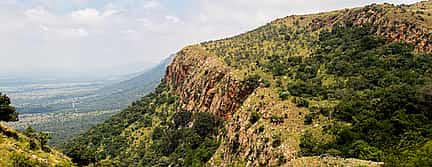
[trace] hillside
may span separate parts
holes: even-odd
[[[31,138],[12,129],[1,123],[0,126],[0,166],[5,167],[22,167],[26,166],[30,167],[42,167],[46,166],[59,167],[69,167],[73,165],[70,159],[59,152],[41,144],[37,138]]]
[[[155,92],[134,103],[125,110],[68,143],[66,154],[80,164],[113,164],[119,166],[321,166],[381,166],[383,162],[387,166],[430,166],[432,162],[430,157],[432,145],[432,57],[431,53],[432,1],[398,6],[383,4],[302,16],[291,16],[276,20],[255,30],[230,38],[189,46],[179,51],[167,69],[164,79]]]

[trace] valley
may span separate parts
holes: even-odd
[[[36,130],[46,132],[50,134],[52,138],[48,143],[54,146],[61,147],[63,143],[75,135],[82,133],[101,122],[106,120],[136,100],[153,90],[163,76],[165,68],[171,60],[172,56],[167,58],[148,70],[136,74],[95,81],[85,81],[80,80],[76,81],[39,80],[7,79],[7,82],[0,82],[0,91],[8,95],[19,113],[19,121],[8,124],[18,130],[23,130],[30,126]]]
[[[54,146],[61,147],[65,141],[67,141],[71,137],[78,134],[83,133],[92,127],[99,123],[104,121],[121,110],[108,110],[106,111],[101,111],[79,112],[68,111],[52,112],[43,113],[25,114],[20,114],[19,118],[20,120],[19,122],[15,122],[9,123],[10,126],[16,128],[14,129],[23,130],[27,128],[27,127],[31,127],[39,131],[45,132],[50,134],[52,138],[50,139],[48,144]]]
[[[78,104],[80,99],[85,99],[95,95],[91,94],[104,86],[103,81],[96,82],[96,81],[69,82],[49,81],[33,81],[33,83],[21,84],[17,84],[13,86],[0,85],[0,90],[6,94],[8,94],[13,99],[14,105],[21,114],[34,113],[41,113],[57,111],[62,110],[78,110],[75,106],[75,104]]]
[[[65,141],[72,136],[83,132],[100,122],[104,121],[115,113],[119,112],[120,106],[119,104],[111,110],[97,110],[101,107],[94,104],[94,108],[81,108],[80,101],[97,96],[96,91],[104,87],[104,81],[92,82],[87,81],[83,82],[73,82],[69,83],[65,82],[54,82],[40,81],[35,83],[12,86],[1,86],[0,90],[11,97],[15,107],[19,113],[19,122],[13,122],[8,124],[18,130],[23,130],[30,126],[39,131],[50,133],[52,138],[48,143],[55,146],[59,146]]]

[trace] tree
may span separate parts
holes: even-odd
[[[190,121],[192,117],[192,112],[176,112],[173,117],[174,124],[176,128],[180,127],[184,127],[187,126],[187,125]]]
[[[39,132],[39,134],[37,134],[36,139],[40,142],[42,150],[47,151],[45,152],[49,152],[51,151],[49,147],[47,145],[48,142],[51,138],[50,134],[42,132]]]
[[[30,126],[28,126],[24,132],[25,135],[29,137],[34,137],[34,134],[37,132]]]
[[[204,137],[208,135],[213,133],[215,129],[218,126],[217,121],[218,123],[217,117],[209,113],[205,112],[199,112],[195,114],[195,119],[194,123],[192,127],[195,131],[197,133],[202,137]]]
[[[403,162],[403,166],[431,166],[432,164],[432,157],[430,156],[432,152],[432,140],[428,140],[424,145],[417,149],[411,150],[407,150],[403,152],[403,154],[406,158],[407,156],[407,161]]]
[[[2,95],[2,93],[0,93],[0,121],[12,122],[17,121],[18,121],[18,114],[13,106],[9,105],[11,104],[10,98],[5,95]]]

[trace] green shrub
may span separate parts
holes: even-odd
[[[290,94],[288,91],[279,91],[279,98],[281,98],[283,100],[287,100],[289,98]]]
[[[255,124],[260,118],[260,116],[257,112],[253,111],[251,114],[251,116],[249,120],[251,124]]]
[[[304,123],[305,125],[309,125],[313,123],[313,121],[314,115],[312,114],[307,114],[304,119]]]
[[[271,86],[271,82],[269,80],[263,79],[262,78],[262,82],[261,80],[263,87],[267,88]]]
[[[0,92],[0,121],[13,122],[18,121],[18,114],[16,111],[15,107],[11,106],[11,101],[9,97],[5,95]]]
[[[155,127],[152,134],[152,140],[157,140],[161,138],[164,134],[164,129],[163,129],[159,127]]]
[[[258,132],[260,133],[264,132],[265,129],[263,125],[258,128]]]
[[[44,163],[40,162],[34,161],[22,154],[17,153],[13,153],[12,157],[11,158],[12,166],[17,167],[48,167],[48,165]]]
[[[145,115],[142,119],[141,123],[142,122],[145,128],[146,127],[151,127],[152,125],[152,121],[153,123],[152,117],[151,117],[147,115]]]
[[[335,157],[337,156],[341,156],[342,154],[342,152],[336,149],[330,149],[326,151],[326,154],[328,154]]]
[[[349,150],[350,155],[354,157],[358,157],[362,159],[378,161],[380,155],[380,151],[378,148],[371,146],[366,142],[361,140],[359,140],[352,144],[352,149]]]
[[[297,107],[309,107],[309,101],[306,99],[301,97],[297,97],[293,99],[293,103],[295,103]]]
[[[432,157],[429,155],[432,155],[432,140],[430,140],[428,141],[419,147],[415,149],[409,150],[404,151],[402,154],[407,160],[403,162],[402,166],[432,166]]]
[[[272,147],[275,148],[279,147],[282,143],[281,136],[279,135],[274,135],[273,138],[272,143]]]
[[[197,133],[202,137],[204,137],[208,135],[213,134],[218,127],[219,126],[219,122],[220,120],[215,116],[210,113],[204,112],[199,112],[194,115],[194,120],[193,124],[192,129],[194,129],[196,133]]]
[[[261,77],[258,75],[248,75],[245,80],[244,83],[247,89],[254,89],[258,88],[260,83]]]
[[[183,127],[187,126],[187,125],[191,120],[192,116],[192,112],[176,112],[173,117],[173,119],[175,127]]]

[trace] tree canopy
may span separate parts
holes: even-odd
[[[18,121],[18,114],[15,109],[15,107],[11,106],[11,102],[9,97],[4,94],[0,93],[0,121],[12,122],[17,121]]]

